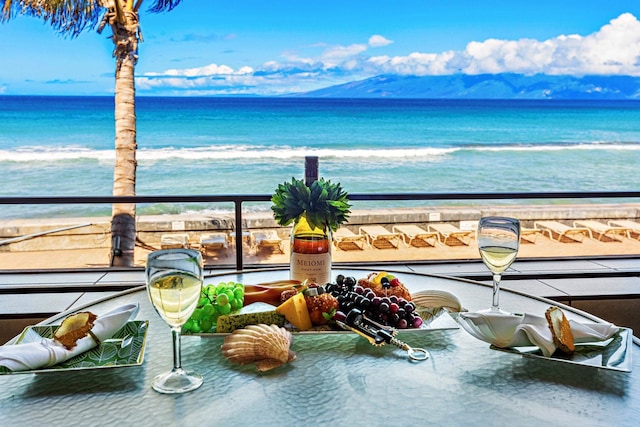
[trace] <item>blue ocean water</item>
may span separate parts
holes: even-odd
[[[278,183],[304,175],[304,156],[319,155],[321,176],[340,183],[350,193],[403,192],[580,191],[637,190],[640,186],[640,101],[442,100],[272,98],[170,98],[142,97],[137,99],[138,163],[136,187],[138,195],[271,194]],[[0,96],[0,196],[78,196],[112,194],[114,154],[113,97],[34,97]],[[1,217],[110,215],[108,206],[3,206]],[[141,213],[229,209],[225,206],[138,206]],[[270,206],[263,204],[249,208],[266,211]]]

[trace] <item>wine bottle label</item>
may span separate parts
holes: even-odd
[[[290,271],[291,279],[296,280],[303,281],[308,279],[322,285],[323,285],[331,281],[331,253],[313,254],[303,254],[293,252],[291,255],[291,260]]]

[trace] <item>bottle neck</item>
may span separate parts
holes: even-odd
[[[313,182],[318,180],[318,156],[306,156],[305,159],[305,184],[310,187]]]

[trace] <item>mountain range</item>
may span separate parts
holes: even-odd
[[[341,98],[418,98],[489,99],[640,99],[640,77],[626,76],[609,76],[591,75],[583,77],[547,75],[540,74],[530,76],[511,73],[499,74],[424,76],[381,75],[366,79],[333,86],[305,93],[299,96],[312,97]]]

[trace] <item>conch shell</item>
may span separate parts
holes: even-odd
[[[293,337],[289,331],[276,325],[256,324],[258,325],[249,325],[244,328],[235,330],[225,338],[222,347],[222,352],[223,356],[233,363],[242,365],[246,364],[255,363],[256,369],[262,372],[270,370],[295,360],[296,354],[290,348]]]
[[[411,296],[411,301],[415,304],[417,312],[425,322],[437,317],[443,310],[450,312],[456,312],[467,311],[463,309],[459,300],[456,296],[446,291],[438,290],[423,290],[413,293]]]

